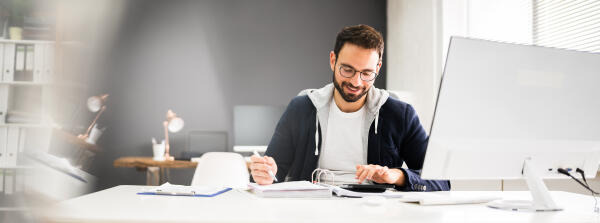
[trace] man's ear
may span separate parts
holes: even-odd
[[[332,52],[331,50],[330,55],[330,67],[333,72],[335,70],[336,56],[333,50]]]
[[[382,65],[382,62],[381,59],[377,65],[377,68],[376,73],[379,73],[380,69]]]

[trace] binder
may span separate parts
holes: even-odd
[[[3,81],[6,82],[10,82],[14,81],[14,66],[15,60],[14,62],[15,56],[15,44],[11,43],[5,43],[4,46],[3,61],[4,59],[3,66]]]
[[[8,128],[7,140],[6,153],[6,165],[10,167],[14,167],[18,164],[17,163],[18,146],[20,127],[11,126],[9,127]]]
[[[4,45],[6,44],[0,43],[0,82],[1,82],[5,81],[3,79],[3,63],[4,59],[3,61],[4,55]],[[0,100],[0,101],[3,101],[1,100]],[[1,99],[3,98],[0,98]]]
[[[26,46],[26,50],[25,63],[24,70],[29,72],[33,71],[34,66],[35,62],[34,57],[34,45],[28,45]],[[17,51],[18,53],[18,48]]]
[[[15,63],[15,71],[24,71],[25,69],[26,50],[27,46],[25,45],[18,44],[17,46],[16,44]]]
[[[54,61],[54,46],[51,44],[46,44],[44,50],[44,59],[43,68],[44,72],[42,80],[46,82],[51,82],[55,79],[54,74]]]
[[[7,160],[7,137],[8,127],[1,127],[0,125],[0,168],[8,166],[7,164],[6,166]]]
[[[15,180],[14,185],[14,191],[18,192],[22,192],[24,189],[24,169],[14,169],[15,176],[14,179]]]
[[[4,124],[6,120],[6,117],[8,110],[9,88],[9,86],[7,85],[0,85],[0,124]],[[3,141],[1,142],[5,142],[7,141]]]
[[[14,76],[13,80],[16,81],[32,81],[32,79],[31,72],[27,72],[26,69],[26,63],[31,63],[28,61],[26,61],[28,56],[27,50],[28,50],[26,45],[18,44],[16,45],[15,54],[15,65]]]
[[[8,195],[13,194],[14,192],[14,169],[5,169],[4,172],[4,193]]]
[[[4,169],[1,169],[0,167],[0,192],[3,192],[4,190]]]
[[[23,153],[25,149],[26,130],[26,129],[27,128],[20,128],[19,138],[18,153]]]
[[[35,45],[31,47],[34,47],[33,52],[34,56],[33,63],[33,77],[34,82],[41,82],[46,81],[43,79],[44,59],[45,56],[44,51],[44,45],[46,44],[35,44]]]

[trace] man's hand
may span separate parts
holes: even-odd
[[[394,184],[399,186],[403,186],[405,182],[405,177],[403,172],[399,169],[390,169],[386,166],[373,165],[372,164],[368,165],[356,165],[356,175],[355,179],[358,179],[358,184],[362,183],[366,179],[371,180],[377,183]]]
[[[260,185],[265,185],[272,184],[274,179],[269,175],[268,170],[270,169],[275,175],[277,172],[277,166],[273,158],[267,156],[261,157],[254,155],[251,158],[252,163],[250,164],[251,174],[255,182]]]

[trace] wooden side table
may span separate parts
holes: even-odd
[[[196,162],[188,161],[177,160],[167,161],[156,161],[151,158],[153,157],[121,157],[113,162],[114,167],[135,167],[139,171],[146,171],[146,185],[159,185],[164,183],[169,180],[169,168],[196,168],[197,164]]]

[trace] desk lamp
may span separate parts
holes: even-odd
[[[179,131],[183,128],[184,124],[184,123],[183,119],[179,118],[170,108],[167,112],[166,117],[166,121],[163,122],[164,129],[165,135],[165,159],[168,160],[174,160],[174,157],[170,156],[169,149],[170,149],[169,138],[169,134],[167,133],[171,132],[175,133]]]
[[[104,95],[93,96],[87,99],[87,105],[88,109],[92,112],[97,112],[97,114],[85,133],[86,134],[82,134],[78,135],[78,138],[83,139],[87,139],[91,130],[96,123],[101,114],[105,111],[106,107],[105,102],[106,104],[107,97],[110,95],[106,94],[102,94]]]

